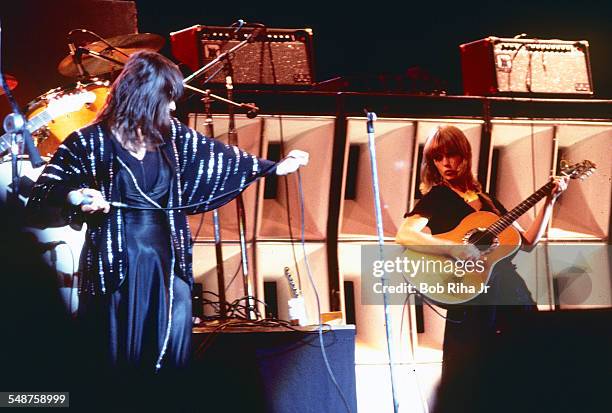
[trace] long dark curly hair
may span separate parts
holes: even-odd
[[[183,77],[177,66],[167,58],[153,51],[141,51],[131,55],[122,71],[112,85],[106,103],[98,115],[96,120],[104,123],[110,128],[126,149],[136,150],[142,146],[143,141],[148,150],[154,148],[163,142],[163,136],[169,131],[171,118],[169,107],[170,103],[177,100],[183,94]]]

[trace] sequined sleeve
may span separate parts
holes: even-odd
[[[52,158],[44,168],[33,188],[27,207],[29,215],[48,215],[48,209],[60,210],[62,215],[67,222],[72,223],[79,214],[78,209],[69,205],[66,199],[68,193],[73,190],[93,185],[88,184],[88,176],[85,165],[87,158],[86,152],[80,141],[81,137],[78,132],[74,132],[61,144]]]
[[[179,168],[182,198],[183,205],[202,203],[197,207],[188,210],[188,213],[199,213],[220,207],[233,199],[258,177],[274,170],[274,162],[263,159],[248,153],[234,146],[227,145],[214,139],[210,139],[180,123],[176,122],[174,126],[176,127],[177,159]]]

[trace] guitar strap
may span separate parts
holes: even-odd
[[[495,202],[493,200],[487,193],[483,192],[480,193],[481,198],[486,204],[486,208],[481,209],[484,210],[488,210],[498,215],[498,216],[502,216],[503,214],[497,206]]]

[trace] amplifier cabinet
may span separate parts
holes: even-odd
[[[487,38],[460,45],[464,94],[482,96],[493,95],[583,95],[592,96],[593,89],[588,51],[589,47],[588,41],[576,41],[525,39],[487,37]]]
[[[254,40],[230,56],[234,76],[233,81],[237,87],[244,85],[298,86],[310,86],[314,83],[313,72],[312,29],[286,29],[268,28],[263,32],[257,34]],[[234,27],[211,26],[196,25],[170,34],[172,52],[175,57],[194,71],[210,62],[222,53],[229,50],[250,36],[255,29],[251,27],[243,27],[238,33]],[[225,84],[225,73],[219,64],[201,77],[202,80],[211,75],[208,84]]]

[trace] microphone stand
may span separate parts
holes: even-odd
[[[110,49],[114,50],[123,55],[127,58],[129,58],[129,55],[124,52],[111,44],[99,35],[96,33],[89,30],[80,28],[81,29],[75,29],[71,30],[68,34],[68,37],[71,38],[73,34],[78,32],[91,35],[92,36],[96,38],[99,42],[103,43],[109,47],[106,49]]]
[[[113,50],[127,58],[130,56],[118,48],[109,43],[99,35],[91,31],[84,29],[73,29],[68,34],[68,46],[73,59],[73,61],[79,72],[79,77],[81,80],[90,77],[90,75],[82,65],[82,56],[85,54],[97,59],[112,63],[118,65],[119,67],[123,67],[124,63],[101,53],[82,46],[76,46],[73,37],[74,33],[83,33],[92,35],[102,43],[109,47],[103,50]]]
[[[218,213],[218,209],[213,209],[213,221],[215,245],[217,276],[219,300],[220,307],[219,308],[220,317],[223,319],[227,318],[226,294],[222,249],[222,242],[220,230],[220,225]],[[205,108],[205,132],[207,136],[214,138],[214,131],[211,107],[211,100],[210,91],[204,91],[205,96],[202,100]]]
[[[202,101],[204,102],[206,119],[205,122],[205,134],[214,139],[214,132],[211,106],[211,101],[216,100],[228,104],[230,116],[230,130],[228,144],[237,145],[237,135],[233,113],[235,108],[247,109],[247,116],[249,119],[256,117],[259,111],[259,107],[251,103],[240,103],[211,93],[210,90],[204,90],[185,84],[184,87],[190,90],[203,95]],[[213,222],[215,242],[215,251],[217,266],[217,276],[221,318],[227,318],[226,294],[225,287],[223,262],[222,245],[220,230],[220,225],[217,208],[213,212]],[[241,195],[238,195],[237,202],[237,212],[239,225],[242,267],[244,276],[243,287],[248,300],[247,304],[249,319],[254,315],[253,308],[253,304],[251,300],[252,286],[249,285],[248,278],[248,262],[246,251],[245,223],[246,219]],[[233,97],[231,90],[228,97]]]
[[[1,59],[0,62],[0,82],[10,104],[13,112],[6,116],[3,122],[3,126],[6,132],[11,134],[11,148],[12,192],[11,196],[6,200],[15,206],[19,206],[19,180],[18,165],[19,145],[20,141],[24,143],[25,152],[29,155],[29,159],[33,168],[41,167],[44,163],[34,143],[27,125],[26,119],[19,109],[19,106],[14,98],[1,69]],[[0,60],[2,51],[1,45],[2,29],[0,24]]]
[[[242,273],[243,271],[243,289],[246,299],[246,313],[247,319],[252,320],[256,319],[254,309],[254,304],[252,299],[253,295],[253,289],[249,279],[248,260],[246,240],[246,217],[242,194],[238,194],[236,198],[238,229],[240,242]],[[228,133],[228,144],[238,146],[238,138],[235,123],[235,106],[228,103],[228,114],[229,118]],[[227,99],[233,101],[233,69],[229,54],[224,61],[224,69],[226,77],[226,83]]]
[[[214,98],[228,104],[228,114],[229,118],[228,133],[228,144],[233,145],[238,145],[237,131],[235,125],[235,108],[238,107],[249,109],[246,117],[253,118],[257,115],[259,108],[252,104],[241,104],[233,101],[233,70],[231,62],[232,55],[248,44],[254,42],[257,38],[263,32],[264,28],[255,28],[248,37],[227,51],[219,55],[210,62],[183,80],[185,88],[204,94],[207,98]],[[251,320],[255,319],[254,303],[252,299],[253,295],[253,288],[249,279],[248,260],[246,240],[246,218],[243,199],[241,193],[236,197],[237,215],[241,254],[241,263],[243,275],[243,288],[246,299],[246,313],[247,319]],[[223,62],[226,79],[227,100],[212,94],[208,91],[202,91],[187,84],[192,80],[196,79],[219,62]],[[220,233],[217,247],[217,234],[219,222],[217,214],[217,221],[214,221],[215,229],[215,237],[217,264],[217,268],[222,267],[222,256],[220,248]],[[218,272],[219,287],[221,285],[223,271],[220,276]],[[215,220],[215,214],[212,219]]]
[[[78,79],[83,80],[90,76],[89,74],[83,66],[82,63],[82,52],[83,48],[79,47],[77,48],[73,42],[69,38],[68,46],[74,65],[76,66],[79,73]]]
[[[210,90],[203,90],[192,86],[187,84],[183,84],[185,88],[195,92],[203,95],[217,101],[223,102],[238,108],[247,109],[247,117],[251,119],[256,117],[260,109],[259,107],[252,103],[241,103],[230,100],[217,95],[210,92]]]
[[[376,157],[375,144],[374,122],[376,119],[376,114],[365,109],[364,111],[367,118],[367,123],[368,145],[369,149],[375,212],[378,242],[381,263],[384,259],[384,236],[382,220],[382,215]],[[385,327],[387,343],[387,348],[389,359],[392,397],[394,413],[398,413],[399,409],[399,405],[397,397],[397,390],[394,358],[393,339],[391,320],[391,315],[387,297],[386,289],[384,289],[385,275],[381,279],[383,286],[383,302],[385,318]]]
[[[80,57],[84,54],[89,55],[100,60],[102,60],[113,63],[121,67],[125,66],[124,62],[115,59],[104,55],[104,54],[80,46],[76,48],[76,52]],[[113,47],[112,50],[119,50]],[[123,54],[123,52],[119,51]],[[104,49],[107,50],[109,49]]]

